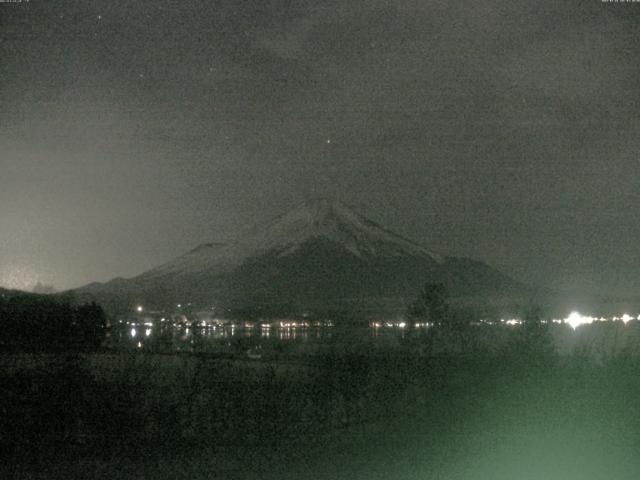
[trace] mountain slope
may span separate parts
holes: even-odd
[[[265,254],[277,252],[278,256],[285,256],[293,253],[309,239],[320,238],[331,241],[342,246],[353,255],[360,258],[378,256],[415,256],[429,258],[436,262],[441,262],[442,258],[413,242],[383,228],[339,203],[321,199],[305,203],[277,218],[263,228],[255,228],[246,235],[231,244],[212,243],[201,245],[185,255],[143,274],[138,278],[151,278],[166,275],[180,275],[194,273],[213,268],[224,270],[238,266],[246,259]]]
[[[444,282],[456,296],[489,295],[510,295],[523,289],[521,285],[485,264],[471,260],[439,256],[420,245],[388,230],[358,214],[342,204],[325,200],[305,202],[263,227],[255,228],[231,244],[204,244],[180,257],[131,279],[116,279],[104,284],[92,284],[77,290],[76,294],[96,299],[112,310],[127,308],[134,302],[165,307],[179,303],[192,302],[203,306],[277,314],[340,309],[353,309],[371,311],[402,311],[425,282]]]

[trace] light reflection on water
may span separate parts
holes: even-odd
[[[137,348],[146,347],[161,350],[172,350],[225,351],[239,345],[261,346],[280,343],[291,344],[321,344],[339,336],[345,336],[344,332],[338,331],[332,326],[288,326],[260,325],[248,327],[232,325],[203,325],[195,326],[158,324],[152,327],[141,325],[131,324],[126,326],[117,324],[112,330],[109,337],[109,345],[116,348],[127,348],[133,346]],[[405,337],[405,328],[373,328],[364,326],[357,328],[357,333],[360,338],[380,339],[384,337],[394,337],[400,339]]]
[[[432,325],[407,326],[376,323],[359,327],[304,325],[293,326],[284,322],[251,326],[207,324],[203,325],[141,322],[123,322],[112,327],[104,346],[118,350],[138,350],[163,353],[180,352],[206,353],[236,356],[241,355],[249,356],[255,349],[263,353],[254,355],[264,359],[335,351],[383,351],[390,348],[401,348],[423,354],[428,351],[434,354],[459,352],[461,346],[460,335],[444,329],[431,330]],[[623,317],[610,321],[590,320],[577,325],[573,322],[548,322],[550,339],[558,354],[568,354],[575,351],[587,351],[596,356],[605,357],[619,351],[640,352],[640,319]],[[481,322],[469,326],[473,329],[473,348],[498,351],[517,338],[520,326],[509,321],[500,321],[495,323]]]

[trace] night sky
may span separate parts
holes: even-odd
[[[360,1],[280,0],[168,1],[36,1],[0,4],[0,286],[29,289],[38,281],[62,289],[139,273],[208,241],[225,241],[309,198],[321,196],[342,200],[376,221],[439,252],[481,259],[522,280],[560,287],[627,292],[640,287],[640,3],[602,3],[598,0]]]

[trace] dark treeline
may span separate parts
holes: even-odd
[[[76,306],[66,302],[60,302],[48,296],[25,294],[0,295],[0,351],[9,352],[62,352],[95,350],[104,339],[106,324],[106,317],[102,308],[95,303]]]

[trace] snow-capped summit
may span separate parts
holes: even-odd
[[[254,253],[279,250],[282,255],[294,252],[303,243],[311,239],[318,238],[331,241],[343,246],[358,258],[373,255],[395,256],[406,254],[423,256],[439,262],[442,258],[422,246],[385,229],[339,202],[321,198],[305,202],[274,220],[263,229],[256,230],[240,241],[238,246],[242,245],[246,253]]]
[[[238,265],[248,258],[253,258],[266,253],[272,253],[282,256],[294,253],[305,243],[314,240],[322,240],[332,242],[342,247],[355,256],[361,258],[376,256],[392,257],[397,256],[418,256],[440,264],[443,258],[418,244],[387,230],[356,212],[342,203],[321,198],[304,202],[262,227],[256,227],[232,243],[206,243],[175,259],[142,275],[147,278],[165,275],[188,274],[214,268],[225,270]]]

